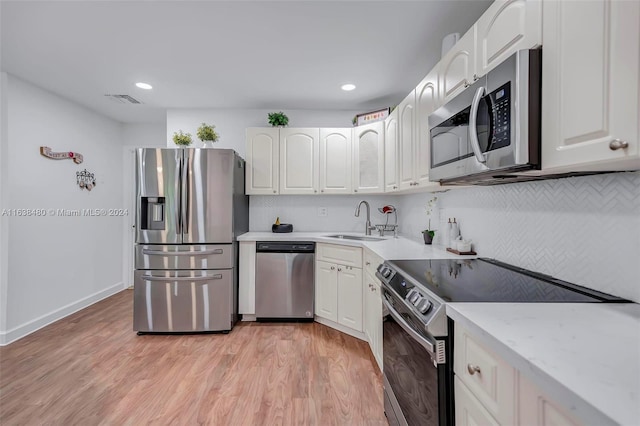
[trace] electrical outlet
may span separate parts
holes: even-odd
[[[327,207],[320,207],[317,209],[317,213],[319,217],[324,217],[328,216],[328,211]]]

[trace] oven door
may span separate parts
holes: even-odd
[[[437,347],[443,348],[444,342],[438,343],[434,338],[425,334],[402,301],[388,291],[383,290],[383,302],[386,314],[383,324],[383,360],[385,413],[391,425],[417,425],[426,426],[447,425],[452,401],[448,399],[449,392],[447,370],[445,363],[437,364]]]

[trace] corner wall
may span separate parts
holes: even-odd
[[[8,235],[1,236],[8,249],[6,322],[0,332],[0,344],[7,344],[69,314],[123,289],[122,276],[122,238],[124,217],[108,215],[108,210],[122,208],[123,169],[122,156],[122,129],[120,124],[8,74],[8,93],[2,93],[7,106],[7,151],[2,150],[2,160],[6,161],[7,191],[2,208],[11,209],[6,217],[8,224]],[[79,165],[70,160],[51,160],[40,155],[39,148],[43,145],[51,147],[53,151],[75,151],[84,155],[84,162]],[[92,191],[81,190],[76,183],[76,173],[85,169],[95,174],[97,185]],[[82,209],[105,209],[107,215],[88,216]],[[24,213],[24,209],[42,209],[39,215]]]

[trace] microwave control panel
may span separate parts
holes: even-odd
[[[496,149],[509,146],[510,142],[511,118],[511,93],[510,82],[507,83],[485,96],[485,100],[490,107],[491,111],[492,131],[490,135],[490,141],[486,151],[490,151]]]

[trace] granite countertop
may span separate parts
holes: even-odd
[[[381,241],[363,241],[333,238],[327,237],[330,235],[346,235],[363,236],[365,235],[351,232],[301,232],[283,233],[261,232],[249,232],[237,237],[238,241],[310,241],[359,247],[364,247],[372,251],[380,257],[386,260],[415,259],[449,259],[474,258],[477,256],[463,256],[454,254],[446,251],[445,247],[439,246],[421,244],[415,241],[402,237],[395,238],[391,236],[380,237],[372,234],[371,237],[380,238],[384,239]]]
[[[585,424],[609,424],[640,425],[640,304],[568,303],[547,304],[535,303],[510,304],[490,303],[453,303],[447,305],[447,315],[471,331],[478,339],[518,370],[553,400],[559,403]]]

